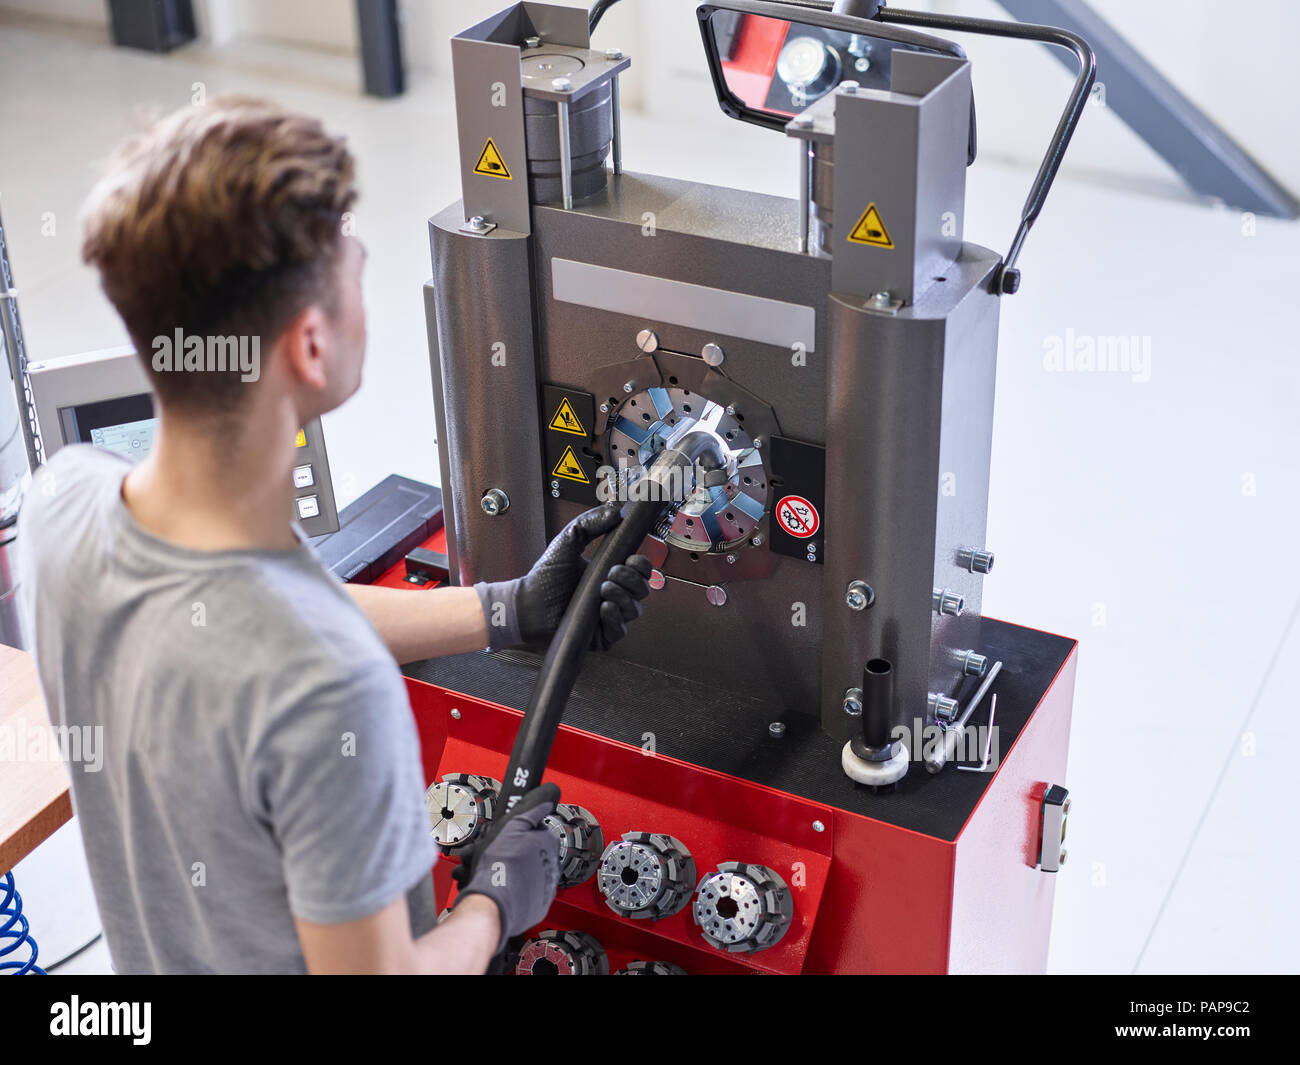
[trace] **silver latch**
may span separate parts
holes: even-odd
[[[1057,872],[1066,861],[1067,853],[1063,845],[1070,806],[1069,791],[1060,785],[1049,785],[1042,801],[1042,832],[1040,841],[1039,866],[1045,872]]]

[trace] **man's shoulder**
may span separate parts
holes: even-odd
[[[224,651],[243,646],[244,667],[276,678],[274,685],[289,706],[341,703],[400,702],[406,696],[399,669],[369,620],[334,577],[314,557],[304,554],[291,560],[263,561],[224,574],[206,588],[213,603],[208,622],[222,626]]]
[[[319,673],[332,677],[346,677],[350,672],[351,662],[389,656],[372,625],[341,584],[305,546],[285,558],[256,558],[227,572],[209,575],[213,592],[232,605],[241,604],[243,619],[265,640],[282,648],[296,648],[306,658],[318,660]]]
[[[121,482],[132,466],[122,457],[87,444],[66,446],[36,471],[23,505],[23,517],[20,522],[38,522],[52,515],[92,505],[120,490]]]
[[[114,477],[120,478],[131,469],[131,463],[126,459],[110,451],[87,444],[78,443],[63,447],[50,459],[39,468],[34,478],[34,484],[46,480],[66,479],[72,481],[103,480]]]
[[[18,537],[22,558],[46,574],[64,567],[96,545],[104,537],[107,518],[120,495],[122,480],[131,468],[130,463],[120,457],[88,445],[75,445],[64,448],[38,469],[23,499],[18,521]]]

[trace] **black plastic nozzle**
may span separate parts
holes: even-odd
[[[864,744],[874,751],[883,751],[889,748],[892,742],[894,676],[891,661],[881,658],[876,658],[868,661],[863,670],[862,691],[862,739]]]

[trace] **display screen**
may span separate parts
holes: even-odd
[[[152,448],[157,428],[152,396],[148,393],[59,409],[65,443],[88,443],[116,453],[134,462],[146,456]]]

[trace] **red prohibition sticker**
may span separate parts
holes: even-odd
[[[806,539],[815,535],[820,527],[820,515],[815,506],[808,500],[798,495],[789,495],[780,500],[776,509],[777,520],[782,529],[792,537]]]

